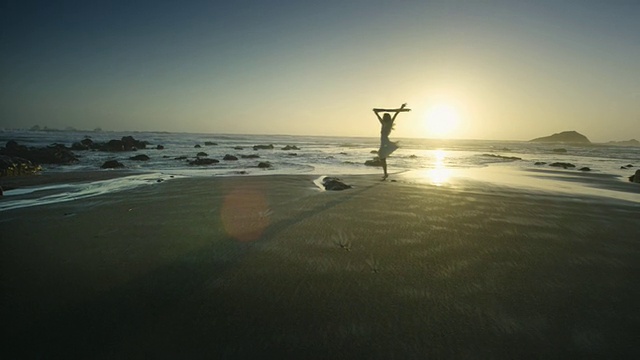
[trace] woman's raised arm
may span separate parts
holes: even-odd
[[[379,112],[380,112],[384,111],[382,109],[374,108],[373,110],[377,117],[380,123],[382,123],[382,119],[379,114]]]
[[[392,122],[396,120],[395,119],[400,112],[408,112],[412,110],[407,108],[406,109],[407,103],[403,103],[401,107],[398,109],[394,110],[395,113],[392,118]]]

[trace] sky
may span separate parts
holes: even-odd
[[[0,1],[0,129],[39,127],[141,131],[352,136],[379,136],[380,126],[371,108],[396,108],[405,102],[412,111],[398,116],[392,137],[412,137],[503,140],[525,140],[573,129],[596,141],[640,139],[640,0],[523,1],[481,0],[468,1],[290,0],[176,1]]]

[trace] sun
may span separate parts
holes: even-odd
[[[454,106],[445,103],[441,103],[432,106],[427,109],[425,119],[424,125],[427,132],[430,137],[441,138],[445,138],[451,135],[456,129],[460,121],[459,111]]]

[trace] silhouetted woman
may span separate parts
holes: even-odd
[[[397,143],[389,140],[389,135],[393,128],[393,124],[397,116],[401,112],[407,112],[411,110],[404,107],[408,104],[404,103],[399,109],[386,109],[374,108],[373,110],[381,124],[381,140],[380,147],[378,151],[378,156],[381,161],[384,173],[383,180],[385,180],[388,176],[386,158],[398,148]],[[385,112],[381,118],[379,114],[381,112]],[[393,112],[393,117],[389,114]]]

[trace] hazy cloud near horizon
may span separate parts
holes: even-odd
[[[69,126],[81,129],[178,131],[189,132],[377,136],[380,129],[371,107],[395,107],[406,101],[414,111],[400,116],[393,136],[525,140],[573,129],[596,141],[640,139],[640,105],[638,101],[640,74],[640,1],[384,1],[370,0],[310,2],[241,0],[232,2],[198,1],[183,3],[163,1],[64,2],[4,1],[0,7],[0,128],[27,128],[35,125],[62,128]]]

